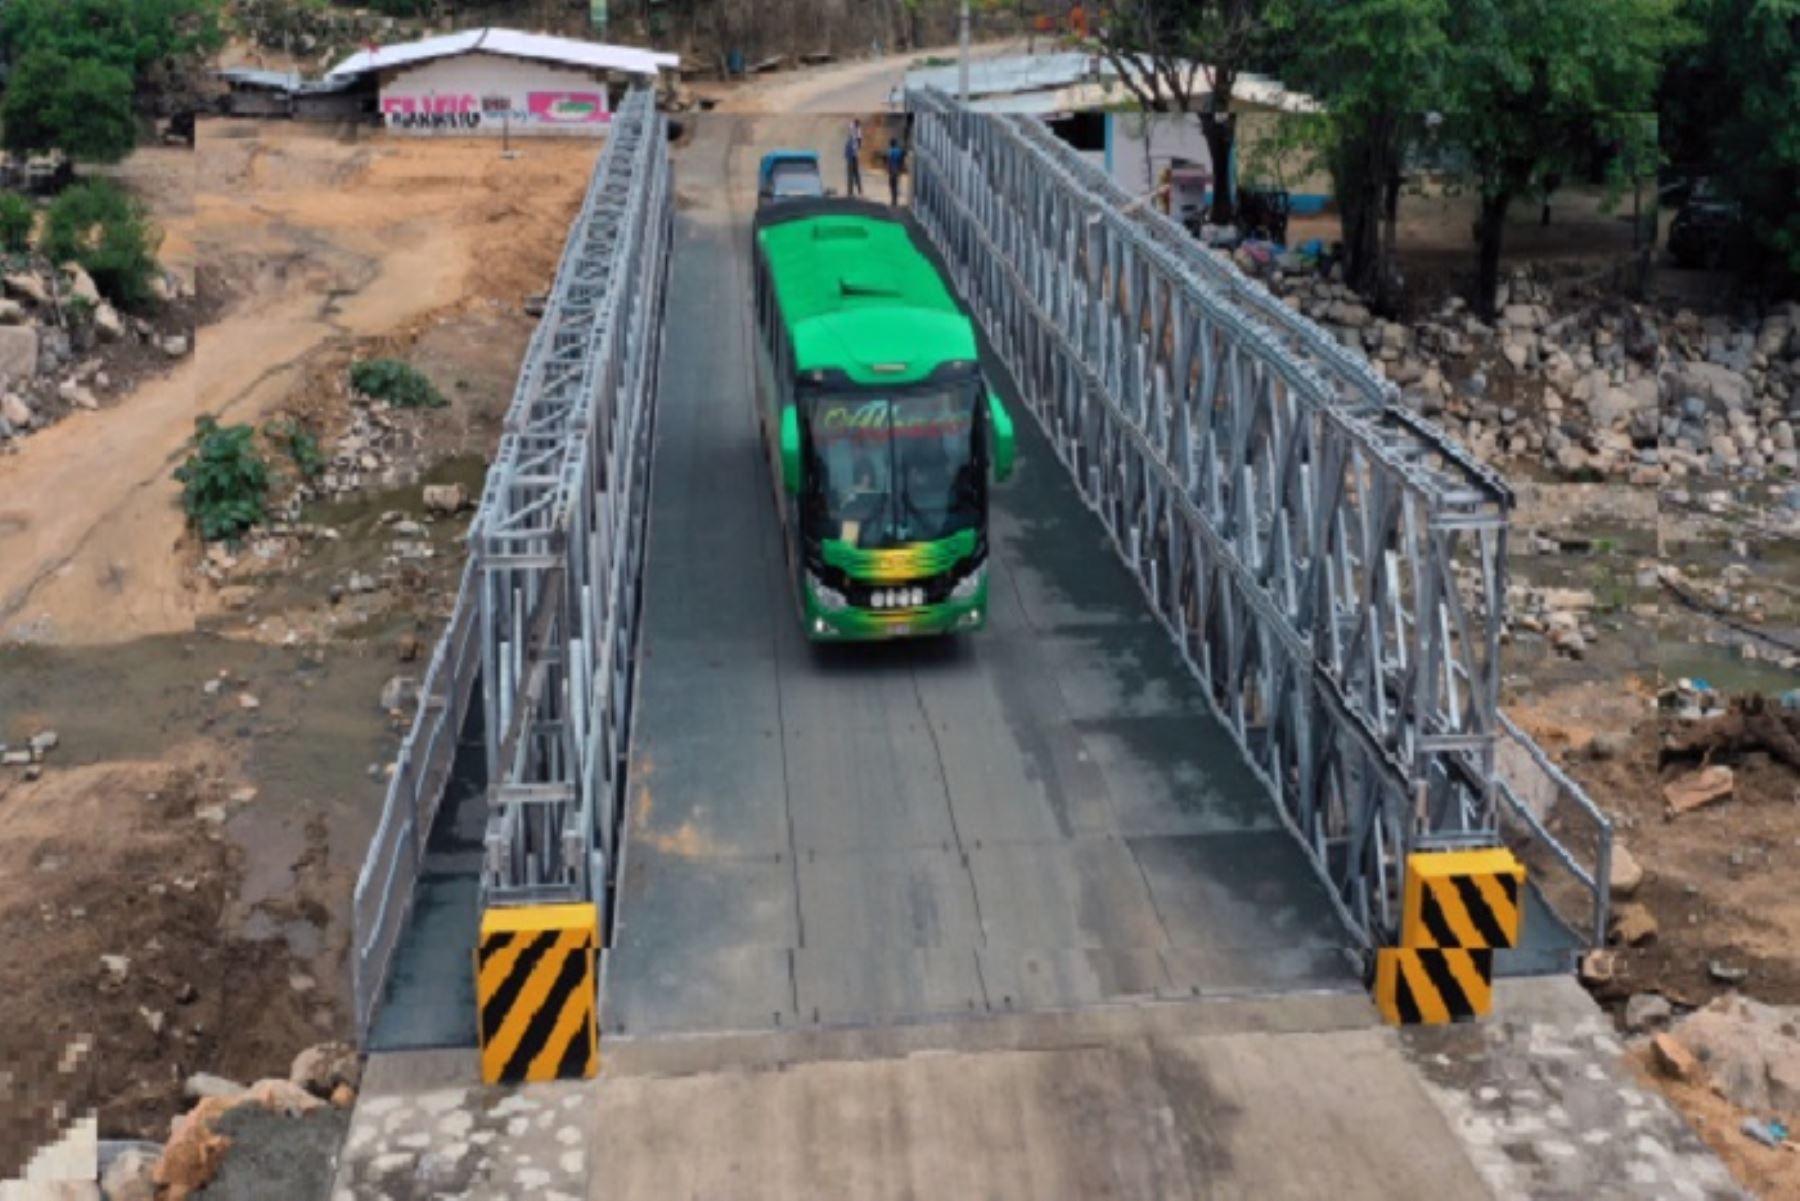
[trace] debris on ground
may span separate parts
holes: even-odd
[[[1672,814],[1682,814],[1729,798],[1733,792],[1734,778],[1732,770],[1724,766],[1712,766],[1678,778],[1664,785],[1664,795]]]
[[[1678,1020],[1669,1028],[1632,1044],[1639,1067],[1659,1082],[1737,1178],[1756,1195],[1768,1198],[1800,1196],[1800,1155],[1789,1134],[1800,1119],[1800,1005],[1766,1005],[1741,996],[1727,995]]]

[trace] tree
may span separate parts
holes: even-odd
[[[1193,112],[1196,92],[1204,88],[1200,118],[1215,176],[1213,221],[1226,224],[1233,217],[1229,176],[1235,129],[1231,108],[1233,88],[1264,34],[1266,0],[1122,0],[1109,6],[1093,41],[1144,112]]]
[[[1479,195],[1476,307],[1485,318],[1493,317],[1506,216],[1513,200],[1541,188],[1547,175],[1567,168],[1575,151],[1593,136],[1621,136],[1639,124],[1632,118],[1652,101],[1665,55],[1686,38],[1686,27],[1676,12],[1677,0],[1457,0],[1445,25],[1451,48],[1445,80],[1452,100],[1449,133],[1470,155]]]
[[[124,157],[135,144],[136,128],[131,106],[132,84],[130,76],[115,66],[96,61],[71,60],[51,51],[33,50],[16,65],[0,108],[6,149],[26,152],[58,148],[76,160],[112,163]]]
[[[1382,307],[1391,305],[1397,192],[1405,146],[1427,107],[1440,95],[1449,48],[1444,26],[1450,9],[1446,0],[1282,0],[1271,12],[1271,24],[1291,46],[1292,80],[1324,102],[1331,120],[1312,126],[1315,136],[1323,134],[1325,158],[1332,173],[1342,221],[1346,282]]]
[[[1751,236],[1765,253],[1752,256],[1748,265],[1767,287],[1782,273],[1800,279],[1800,159],[1800,74],[1792,69],[1800,53],[1800,0],[1687,0],[1682,12],[1701,35],[1672,55],[1658,104],[1663,151],[1673,164],[1716,177],[1728,195],[1742,204]]]
[[[0,10],[0,44],[17,60],[33,50],[50,50],[76,61],[100,62],[127,71],[135,78],[154,65],[208,53],[222,46],[221,0],[9,0]]]

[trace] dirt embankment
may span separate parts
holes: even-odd
[[[340,138],[301,125],[204,124],[192,165],[195,192],[146,187],[175,248],[192,245],[206,286],[229,300],[184,365],[108,405],[38,433],[0,466],[0,743],[16,749],[50,730],[58,735],[37,764],[0,768],[0,983],[7,1016],[0,1047],[0,1176],[66,1119],[97,1108],[103,1136],[166,1137],[188,1076],[200,1070],[244,1081],[282,1075],[302,1047],[347,1033],[349,900],[398,736],[460,571],[469,513],[428,510],[421,485],[453,481],[476,497],[532,324],[521,301],[547,288],[599,148],[594,143],[530,143],[508,160],[493,143]],[[173,475],[199,413],[256,424],[293,417],[318,436],[328,473],[291,507],[296,469],[276,456],[283,520],[209,555],[187,532]],[[406,412],[352,399],[344,375],[351,360],[396,354],[427,373],[449,404]]]

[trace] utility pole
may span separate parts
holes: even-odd
[[[966,105],[969,99],[969,72],[970,8],[969,0],[961,0],[959,15],[959,100]]]

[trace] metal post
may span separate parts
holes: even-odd
[[[969,99],[970,7],[969,0],[962,0],[959,13],[959,100],[966,105]]]

